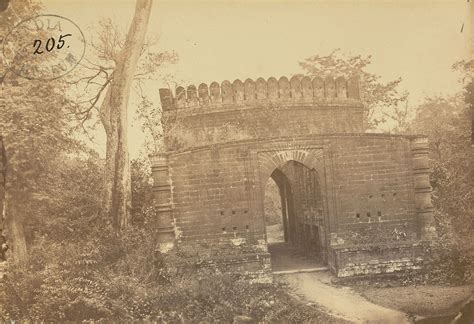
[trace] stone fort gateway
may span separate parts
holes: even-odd
[[[156,210],[157,239],[163,252],[179,254],[196,262],[219,265],[224,270],[260,280],[271,280],[272,264],[267,241],[264,212],[265,185],[271,177],[279,187],[285,240],[320,261],[338,277],[395,272],[422,268],[426,258],[426,247],[435,237],[427,141],[427,137],[364,133],[365,109],[361,101],[357,78],[314,78],[295,76],[290,81],[287,77],[216,83],[177,88],[174,93],[168,89],[160,89],[166,152],[151,156]]]

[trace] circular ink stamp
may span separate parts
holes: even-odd
[[[5,11],[8,7],[10,0],[0,0],[0,12]]]
[[[3,44],[3,55],[4,61],[9,69],[14,73],[24,78],[32,80],[53,80],[62,77],[74,69],[83,58],[85,51],[85,38],[80,28],[70,19],[56,15],[48,14],[33,17],[22,21],[15,26],[5,38]]]

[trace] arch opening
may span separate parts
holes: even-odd
[[[321,266],[327,263],[327,239],[325,221],[325,212],[324,203],[317,171],[309,168],[303,164],[292,160],[275,169],[268,180],[265,189],[265,223],[268,247],[271,254],[274,271],[284,270],[289,267],[308,268]]]
[[[267,239],[268,244],[287,242],[287,232],[286,227],[284,224],[284,218],[286,221],[286,215],[284,216],[286,209],[285,203],[286,199],[284,197],[285,191],[282,192],[279,186],[271,176],[267,182],[265,189],[264,202],[264,213],[266,229]]]

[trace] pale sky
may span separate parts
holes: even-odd
[[[179,62],[171,70],[178,80],[184,80],[186,84],[206,82],[252,78],[290,76],[301,71],[297,62],[315,54],[326,55],[336,48],[340,48],[346,53],[372,55],[371,71],[382,76],[386,81],[402,76],[402,89],[410,91],[410,103],[420,102],[426,96],[436,94],[449,94],[460,90],[456,73],[451,72],[451,65],[469,55],[469,9],[467,1],[458,0],[442,1],[291,1],[159,1],[155,0],[148,30],[148,36],[159,37],[159,50],[175,50],[179,56]],[[132,18],[135,1],[87,0],[43,0],[47,13],[62,15],[77,23],[86,35],[93,34],[94,26],[101,17],[113,18],[126,29]]]

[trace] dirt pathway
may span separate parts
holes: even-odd
[[[328,269],[322,262],[319,262],[313,258],[311,258],[302,253],[296,248],[287,243],[283,242],[269,244],[268,248],[271,255],[272,267],[273,272],[289,271],[311,269],[319,268]]]
[[[406,314],[374,304],[368,301],[348,287],[337,287],[331,284],[330,280],[331,276],[328,271],[319,271],[320,272],[286,274],[274,276],[277,281],[288,284],[291,290],[306,302],[311,303],[315,303],[323,307],[328,311],[333,314],[355,323],[372,323],[395,324],[410,323]]]

